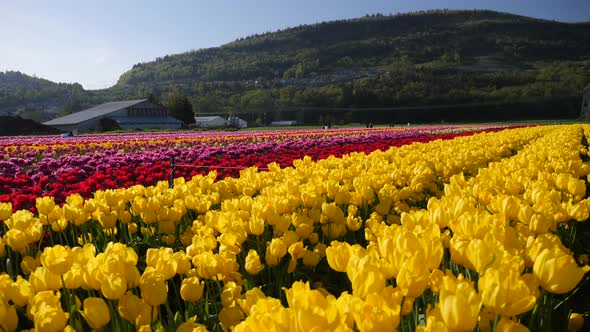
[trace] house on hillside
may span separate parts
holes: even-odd
[[[122,101],[105,103],[86,110],[74,113],[45,122],[44,124],[61,130],[66,132],[68,131],[87,132],[95,130],[101,126],[101,122],[106,120],[113,121],[122,129],[177,129],[182,127],[182,121],[168,115],[165,108],[146,99]]]
[[[221,128],[226,127],[230,124],[227,120],[220,116],[201,116],[199,117],[195,117],[195,123],[193,126],[197,128]]]

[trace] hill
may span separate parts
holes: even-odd
[[[356,19],[317,23],[245,37],[219,47],[197,50],[175,55],[167,55],[149,62],[139,63],[121,75],[116,85],[107,89],[91,91],[77,90],[75,96],[67,98],[59,112],[65,113],[105,101],[142,98],[150,95],[160,99],[170,90],[179,90],[189,96],[197,113],[266,111],[308,108],[322,109],[331,108],[347,109],[388,108],[466,104],[490,104],[518,100],[521,108],[523,100],[530,100],[535,109],[541,105],[554,108],[556,104],[544,101],[558,100],[568,117],[578,111],[581,93],[590,80],[590,23],[564,23],[484,10],[451,11],[439,10],[395,15],[372,15]]]
[[[492,71],[496,69],[531,69],[531,62],[540,61],[590,60],[590,24],[567,24],[490,11],[433,11],[389,16],[377,15],[357,19],[318,23],[244,38],[222,46],[163,57],[151,62],[137,64],[119,78],[118,85],[187,80],[202,81],[234,81],[300,78],[318,75],[352,75],[351,71],[361,74],[365,71],[383,71],[394,70],[404,64],[425,64],[436,62],[471,65],[473,69]],[[492,60],[500,66],[486,66],[486,60]]]
[[[578,107],[582,89],[590,80],[590,23],[562,23],[485,10],[453,11],[442,10],[385,16],[374,15],[356,19],[318,23],[247,37],[219,47],[166,56],[151,62],[137,64],[121,76],[113,90],[146,92],[157,95],[171,87],[179,88],[192,97],[196,112],[244,111],[260,109],[319,108],[358,108],[477,103],[532,98],[571,97],[564,106],[571,112]]]
[[[27,75],[17,71],[7,71],[5,72],[0,72],[0,115],[5,115],[14,114],[33,119],[39,122],[47,120],[55,116],[60,111],[72,111],[76,109],[75,104],[80,97],[84,100],[86,93],[80,84],[56,83],[45,79]]]

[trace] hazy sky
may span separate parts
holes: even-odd
[[[161,56],[220,45],[248,35],[304,24],[338,19],[358,17],[374,13],[386,14],[431,9],[490,9],[535,17],[568,22],[590,21],[590,0],[460,0],[456,1],[416,0],[256,0],[175,0],[163,1],[141,0],[105,0],[95,1],[73,0],[37,0],[0,0],[0,71],[15,70],[58,82],[79,82],[87,89],[103,88],[113,85],[121,74],[136,63],[149,61]]]

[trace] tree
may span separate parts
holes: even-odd
[[[174,87],[164,96],[163,101],[163,105],[168,109],[168,114],[182,121],[186,124],[195,123],[193,107],[190,101],[187,96],[182,93],[178,87]]]
[[[268,110],[274,108],[274,102],[273,98],[269,92],[264,90],[254,90],[243,95],[240,100],[241,104],[241,108],[245,110]]]

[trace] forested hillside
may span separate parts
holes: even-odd
[[[582,90],[590,81],[590,23],[563,23],[483,10],[455,11],[440,10],[396,15],[372,15],[357,19],[318,23],[246,37],[218,47],[164,56],[153,61],[137,64],[121,75],[116,85],[108,89],[80,92],[60,111],[68,113],[82,106],[113,100],[148,97],[162,98],[169,90],[180,91],[189,97],[197,113],[254,110],[276,110],[305,107],[328,108],[357,108],[444,105],[547,98],[569,98],[566,107],[575,108]]]
[[[579,96],[584,86],[590,82],[590,23],[569,24],[536,19],[491,11],[433,11],[389,16],[375,15],[352,20],[319,23],[249,37],[218,47],[159,58],[152,62],[138,64],[121,76],[115,89],[132,89],[140,93],[158,93],[174,85],[190,95],[197,112],[218,112],[224,110],[275,109],[298,107],[385,107],[471,103],[529,98]],[[570,102],[567,107],[577,107]]]
[[[60,112],[71,112],[79,109],[78,101],[87,99],[87,94],[80,84],[55,83],[51,81],[41,78],[33,77],[17,71],[7,71],[5,72],[0,72],[0,115],[11,114],[22,115],[35,120],[40,121],[48,120]]]

